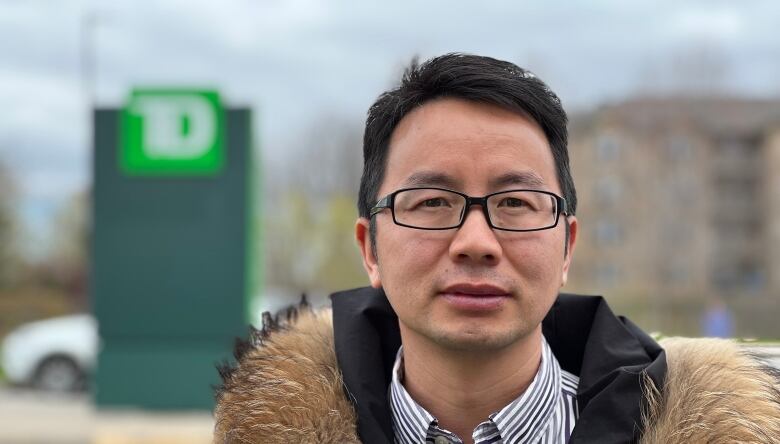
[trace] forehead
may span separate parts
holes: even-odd
[[[439,178],[426,185],[454,188],[471,193],[486,193],[503,186],[513,184],[559,192],[553,158],[548,141],[539,125],[530,118],[495,106],[456,99],[439,99],[424,104],[406,115],[399,123],[392,134],[385,175],[381,190],[387,192],[406,186],[426,186],[425,178]]]

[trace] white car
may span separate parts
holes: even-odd
[[[51,391],[71,391],[84,388],[87,378],[95,368],[98,349],[97,321],[89,314],[80,314],[32,322],[18,327],[5,337],[2,344],[2,364],[6,378],[13,384],[28,385]]]

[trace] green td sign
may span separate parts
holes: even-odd
[[[128,175],[174,175],[185,176],[218,174],[225,163],[223,112],[217,91],[170,89],[134,89],[122,114],[122,139],[120,161],[121,169]]]

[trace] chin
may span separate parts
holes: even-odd
[[[524,336],[521,332],[513,330],[501,331],[490,331],[483,329],[465,329],[465,330],[454,332],[436,332],[429,336],[433,341],[442,347],[453,351],[472,352],[484,352],[497,351],[508,347],[515,343]]]

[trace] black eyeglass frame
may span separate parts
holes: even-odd
[[[469,196],[463,193],[445,188],[431,187],[412,187],[397,190],[381,198],[371,209],[368,218],[372,218],[386,208],[390,209],[392,214],[393,222],[397,225],[410,228],[424,230],[447,230],[459,228],[464,224],[467,214],[471,206],[476,205],[481,206],[485,218],[490,228],[498,230],[516,232],[530,232],[551,229],[557,226],[561,215],[567,216],[568,212],[565,198],[548,191],[532,189],[514,189],[501,191],[493,193],[480,197]],[[423,190],[428,189],[445,191],[459,195],[465,198],[466,204],[461,212],[459,224],[441,228],[427,228],[410,225],[398,222],[395,215],[394,206],[395,195],[405,191]],[[495,226],[492,221],[488,210],[487,203],[488,198],[500,194],[509,193],[511,192],[535,192],[545,194],[554,198],[556,202],[555,220],[551,225],[539,228],[527,229],[515,229],[503,228]]]

